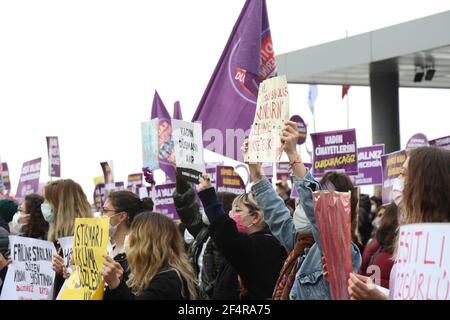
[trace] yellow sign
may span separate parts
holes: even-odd
[[[73,249],[73,261],[75,265],[72,274],[66,281],[57,300],[100,300],[103,298],[104,286],[104,280],[102,274],[103,254],[107,254],[107,249],[109,238],[109,218],[77,218],[75,223]]]

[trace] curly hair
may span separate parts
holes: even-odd
[[[38,194],[30,194],[25,197],[25,202],[24,202],[26,214],[29,214],[30,216],[29,222],[23,226],[22,230],[24,234],[24,236],[32,238],[41,239],[46,239],[49,226],[48,222],[44,220],[41,210],[41,205],[44,201],[44,198]]]

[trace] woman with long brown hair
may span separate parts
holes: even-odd
[[[75,223],[75,218],[88,218],[92,217],[91,211],[91,207],[84,192],[79,184],[70,179],[62,179],[51,182],[44,187],[44,202],[41,206],[42,215],[49,224],[48,236],[48,240],[54,242],[59,252],[54,255],[52,260],[53,268],[56,274],[54,289],[54,296],[56,297],[64,282],[64,279],[69,277],[61,253],[61,249],[58,240],[59,238],[73,236]]]
[[[421,147],[412,151],[402,167],[404,168],[403,177],[404,184],[403,191],[403,207],[399,216],[399,225],[422,223],[448,223],[450,220],[450,151],[434,147]],[[348,287],[349,295],[354,299],[388,299],[388,297],[372,286],[370,284],[369,278],[359,275],[351,274]],[[398,238],[396,244],[396,250],[398,247]],[[397,255],[394,250],[394,258]]]
[[[124,271],[120,264],[108,256],[104,255],[103,276],[108,286],[103,297],[107,300],[129,300],[133,299],[148,300],[191,300],[197,298],[197,290],[194,272],[185,252],[181,235],[175,223],[169,218],[161,214],[147,211],[136,216],[133,221],[125,243],[125,251],[128,261],[130,272],[129,279],[125,282],[122,276]]]

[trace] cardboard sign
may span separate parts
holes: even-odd
[[[16,198],[23,199],[27,195],[33,193],[37,193],[39,186],[39,182],[41,166],[41,158],[36,158],[38,159],[31,160],[24,163],[22,168],[21,175],[18,186],[16,194]]]
[[[230,166],[217,166],[217,192],[228,192],[240,195],[241,194],[245,193],[245,185],[242,179],[238,173],[234,171],[234,168]]]
[[[383,180],[382,175],[382,166],[381,157],[384,153],[384,144],[381,144],[368,147],[358,148],[358,174],[350,177],[354,186],[373,185],[381,185]]]
[[[314,153],[313,158],[313,176],[321,176],[328,171],[342,171],[349,175],[358,174],[356,134],[355,129],[348,129],[350,130],[330,131],[331,132],[315,133],[311,134],[313,145],[313,149]]]
[[[406,151],[398,151],[393,153],[382,156],[382,171],[383,175],[382,196],[382,200],[383,204],[387,204],[392,202],[392,198],[391,193],[393,185],[395,180],[403,171],[403,165],[406,160]]]
[[[158,169],[159,167],[158,150],[159,146],[158,137],[158,133],[159,119],[153,119],[146,122],[141,123],[142,150],[143,163],[143,167],[147,167],[153,170]]]
[[[396,300],[450,300],[450,249],[450,223],[428,223],[426,224],[414,224],[401,226],[399,232],[399,246],[397,255],[394,266],[391,272],[391,277],[393,285],[392,291],[392,298]]]
[[[52,269],[52,257],[56,250],[53,242],[18,236],[9,236],[9,240],[11,248],[11,253],[12,263],[8,267],[7,273],[1,295],[1,300],[52,300],[52,292],[55,277],[55,273]]]
[[[103,298],[104,286],[104,281],[102,274],[103,254],[108,254],[109,230],[109,218],[76,218],[74,230],[73,253],[74,269],[70,277],[66,280],[57,300],[100,300]]]
[[[61,171],[60,152],[58,138],[57,136],[52,136],[50,137],[46,137],[47,142],[48,154],[48,173],[50,177],[61,177]]]
[[[175,206],[173,197],[173,193],[176,187],[176,184],[173,183],[169,184],[157,185],[155,188],[156,195],[155,198],[155,211],[165,215],[172,219],[176,220],[180,218],[179,217]]]
[[[281,132],[285,123],[289,118],[289,98],[287,82],[285,75],[271,78],[262,82],[259,88],[255,116],[249,137],[249,150],[246,156],[245,162],[278,162],[282,152],[281,137]]]
[[[194,123],[173,119],[172,120],[172,138],[174,142],[175,158],[178,174],[182,175],[187,180],[199,184],[199,176],[205,171],[205,167],[203,155],[203,151],[202,128],[200,123]]]

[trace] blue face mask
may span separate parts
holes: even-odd
[[[47,202],[45,202],[41,204],[41,209],[43,216],[46,221],[50,223],[51,222],[54,220],[54,214],[52,205]]]

